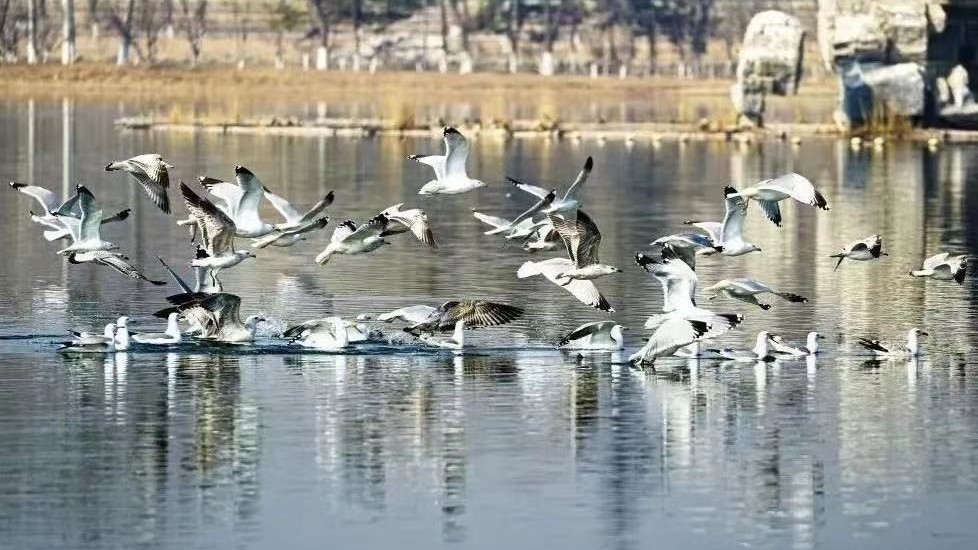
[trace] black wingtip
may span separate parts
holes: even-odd
[[[106,164],[104,168],[104,171],[113,171],[111,167],[113,163],[111,162],[107,164]]]
[[[729,194],[734,194],[738,192],[737,189],[731,186],[726,186],[724,189],[724,195],[725,197],[731,195]]]
[[[14,181],[10,181],[9,184],[13,189],[17,189],[28,186],[27,185],[27,184]]]
[[[815,206],[821,209],[827,211],[831,209],[827,206],[827,202],[823,195],[817,190],[814,191],[815,201]]]
[[[590,155],[586,160],[583,169],[586,171],[590,172],[593,168],[593,159]]]
[[[450,126],[446,126],[443,131],[443,135],[445,136],[454,135],[461,135],[461,131],[460,133],[456,128]]]
[[[158,286],[162,286],[167,284],[167,282],[166,281],[162,281],[154,280],[147,279],[147,281],[154,285]]]
[[[697,338],[705,334],[709,330],[709,326],[706,322],[699,320],[690,320],[689,322]]]
[[[250,170],[245,167],[241,165],[236,165],[235,168],[235,174],[238,175],[248,175],[252,176],[254,175]]]

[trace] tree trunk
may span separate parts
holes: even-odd
[[[651,15],[646,25],[646,35],[648,51],[649,74],[652,75],[656,74],[657,70],[657,42],[656,25]]]
[[[64,8],[63,37],[62,64],[67,65],[73,64],[76,58],[76,39],[75,16],[74,0],[63,0]]]
[[[327,70],[330,62],[330,41],[331,15],[327,0],[308,0],[319,27],[320,37],[320,45],[317,50],[316,61],[316,70]]]
[[[120,21],[116,18],[116,23],[117,29],[120,35],[120,44],[117,59],[117,65],[127,65],[130,61],[132,45],[132,24],[135,8],[135,0],[128,0],[127,4],[126,17],[124,21]]]
[[[440,19],[441,27],[442,49],[442,55],[439,64],[439,71],[443,73],[447,72],[448,48],[448,33],[447,10],[447,4],[448,0],[440,0]]]
[[[509,70],[510,73],[517,73],[519,65],[519,36],[521,28],[520,10],[519,12],[520,0],[510,0],[510,11],[507,20],[507,36],[509,40],[510,49]]]
[[[90,27],[92,37],[97,39],[99,34],[98,2],[98,0],[88,0],[88,5],[87,22]]]
[[[38,42],[38,11],[37,0],[28,0],[28,32],[27,55],[27,64],[37,64],[39,59]]]

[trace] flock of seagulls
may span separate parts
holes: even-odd
[[[181,181],[178,188],[188,216],[176,223],[189,229],[193,282],[186,281],[161,258],[160,263],[181,291],[166,297],[168,305],[154,314],[167,322],[162,332],[132,332],[126,315],[105,326],[102,333],[75,332],[60,350],[67,353],[104,353],[127,350],[132,346],[172,346],[190,339],[199,344],[244,344],[254,341],[258,326],[266,321],[260,314],[242,318],[240,297],[225,290],[219,275],[257,256],[252,250],[296,245],[329,225],[325,211],[335,202],[332,190],[303,212],[272,191],[249,169],[236,165],[232,182],[200,175],[197,189]],[[778,228],[783,224],[780,202],[790,200],[822,210],[830,210],[824,196],[802,175],[791,173],[741,189],[724,188],[724,214],[722,222],[685,220],[689,229],[652,240],[659,252],[635,254],[635,262],[661,285],[662,311],[649,316],[643,327],[649,333],[642,347],[627,358],[630,363],[651,368],[661,356],[706,357],[742,362],[816,356],[822,336],[813,330],[797,348],[779,336],[761,330],[753,348],[707,348],[703,344],[739,326],[745,317],[737,311],[714,312],[698,305],[696,263],[700,256],[737,256],[762,251],[743,234],[750,201]],[[621,268],[601,262],[599,252],[602,236],[595,219],[585,211],[581,193],[594,169],[593,159],[588,158],[576,178],[563,194],[512,178],[507,179],[533,203],[512,221],[475,210],[472,216],[489,227],[485,234],[516,242],[530,254],[552,253],[552,258],[525,261],[515,272],[518,279],[540,276],[586,305],[609,314],[616,310],[598,287],[602,278],[622,272]],[[322,350],[336,350],[384,336],[375,323],[397,323],[424,345],[461,352],[465,345],[465,330],[504,325],[524,316],[523,308],[485,300],[452,300],[439,306],[413,305],[375,316],[361,315],[351,320],[333,316],[309,320],[287,328],[280,336],[287,344]],[[127,220],[129,209],[105,217],[92,192],[81,184],[64,203],[44,187],[11,181],[11,188],[33,199],[41,209],[29,213],[47,241],[66,241],[58,252],[72,264],[91,263],[158,286],[167,282],[148,278],[112,243],[102,239],[101,226]],[[347,219],[338,224],[315,262],[325,266],[337,255],[366,255],[392,242],[388,238],[407,233],[432,250],[439,248],[425,211],[402,204],[387,207],[362,223]],[[440,155],[411,155],[408,159],[430,166],[436,177],[419,188],[419,195],[459,194],[487,185],[467,175],[468,141],[458,130],[448,127],[443,132],[445,151]],[[160,154],[146,154],[106,164],[105,171],[125,171],[163,213],[170,214],[170,164]],[[727,278],[703,288],[710,301],[723,296],[767,310],[772,306],[758,298],[768,295],[793,303],[808,302],[807,298],[748,277]],[[624,326],[609,319],[585,323],[558,340],[557,347],[574,350],[615,351],[625,349]],[[962,283],[967,270],[968,256],[943,253],[928,258],[911,276]],[[845,259],[868,262],[886,255],[880,234],[847,244],[834,258],[838,270]],[[857,343],[878,357],[913,357],[919,354],[920,329],[911,329],[905,345],[884,345],[874,339],[862,338]],[[261,218],[260,205],[266,199],[283,220],[275,222]],[[250,248],[238,244],[250,239]]]

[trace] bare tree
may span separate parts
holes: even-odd
[[[87,22],[90,28],[92,37],[98,38],[99,32],[99,27],[98,8],[99,4],[98,0],[88,0],[87,3],[88,7],[87,14]]]
[[[28,29],[27,60],[27,64],[35,64],[39,61],[38,38],[38,0],[28,0],[28,19],[27,23]]]
[[[207,0],[180,0],[181,12],[182,12],[181,23],[190,47],[191,57],[191,66],[195,68],[198,64],[201,51],[203,37],[206,31]]]
[[[150,63],[154,63],[156,59],[156,46],[158,41],[161,21],[160,6],[156,0],[141,0],[138,15],[138,27],[144,43],[142,50],[137,49],[137,53],[142,61]]]
[[[75,11],[74,0],[63,0],[63,37],[62,64],[68,65],[73,64],[76,58],[76,42]]]
[[[114,11],[110,17],[110,22],[119,34],[120,42],[117,58],[117,65],[126,65],[130,63],[132,49],[134,45],[133,24],[136,0],[127,0],[126,8],[124,16]]]
[[[509,11],[506,21],[506,33],[510,46],[509,72],[516,73],[518,70],[520,59],[519,44],[520,46],[520,36],[524,21],[524,12],[521,8],[521,4],[520,0],[510,0]]]
[[[317,52],[316,67],[319,71],[328,69],[330,58],[330,36],[333,12],[330,3],[326,0],[307,0],[308,3],[317,23],[320,40],[320,45]]]
[[[303,14],[293,6],[291,0],[279,0],[278,4],[272,8],[270,21],[271,29],[275,34],[276,38],[276,67],[280,69],[284,67],[284,43],[285,33],[294,31],[299,25],[302,19]]]

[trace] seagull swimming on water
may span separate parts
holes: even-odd
[[[713,292],[709,299],[714,299],[722,293],[732,298],[759,306],[766,311],[772,305],[761,303],[757,300],[756,296],[761,294],[770,293],[792,303],[801,303],[808,302],[807,298],[791,293],[778,291],[760,282],[750,278],[737,278],[733,279],[724,279],[704,289],[704,292]]]
[[[104,331],[102,335],[94,334],[83,332],[79,333],[73,332],[73,338],[71,341],[62,343],[62,347],[58,348],[58,352],[71,353],[106,353],[115,351],[115,341],[116,323],[109,323],[104,326]]]
[[[918,328],[913,328],[908,331],[906,344],[902,347],[898,348],[893,346],[886,347],[878,340],[866,338],[859,338],[857,343],[880,358],[914,358],[920,356],[919,341],[919,336],[928,336],[928,333]]]
[[[882,251],[882,235],[876,234],[861,240],[855,241],[848,244],[843,248],[842,252],[830,255],[831,258],[839,258],[834,270],[839,268],[844,259],[860,261],[866,261],[878,258],[883,255],[889,255]]]
[[[81,210],[78,204],[80,196],[77,191],[72,197],[63,202],[59,202],[54,192],[43,187],[12,181],[8,183],[12,189],[32,198],[41,205],[42,209],[41,215],[30,210],[30,216],[32,221],[47,228],[42,234],[47,241],[52,241],[71,238],[71,231],[62,218],[53,213],[58,211],[64,216],[70,216],[80,220]],[[102,218],[100,224],[104,224],[126,220],[131,213],[131,209],[126,209],[106,218]]]
[[[466,173],[466,163],[469,152],[469,146],[467,140],[456,128],[446,127],[443,132],[445,151],[445,155],[409,155],[409,159],[431,166],[434,171],[436,179],[430,181],[421,187],[418,194],[423,195],[446,194],[461,194],[485,186],[484,182],[472,179]]]
[[[179,312],[173,311],[168,316],[166,330],[162,333],[137,333],[132,335],[132,341],[140,344],[155,345],[171,345],[178,344],[182,341],[182,336],[179,325]]]
[[[952,256],[945,251],[924,260],[921,270],[914,270],[909,273],[912,277],[927,277],[938,280],[953,280],[962,285],[967,272],[968,259],[967,255],[960,255]]]
[[[809,356],[819,354],[819,340],[826,338],[815,331],[808,333],[805,346],[800,347],[793,347],[779,335],[769,335],[768,345],[778,354],[786,355],[796,357]]]
[[[358,226],[355,221],[349,220],[344,221],[335,229],[327,246],[315,259],[318,264],[325,265],[334,254],[357,255],[371,252],[386,244],[391,244],[383,238],[382,234],[389,224],[389,220],[386,215],[381,214]]]
[[[581,350],[603,350],[614,351],[624,349],[624,338],[623,331],[628,328],[611,321],[599,321],[584,324],[578,327],[562,338],[557,344],[558,348]]]
[[[824,197],[813,185],[808,179],[796,173],[790,173],[773,179],[764,180],[739,192],[727,196],[742,197],[755,200],[764,212],[766,217],[777,226],[781,226],[782,218],[778,202],[790,198],[807,205],[825,210],[830,210]]]
[[[124,171],[129,173],[142,187],[147,195],[160,210],[166,214],[170,214],[170,206],[167,191],[169,184],[169,178],[168,169],[175,167],[165,161],[161,155],[155,153],[139,155],[126,160],[110,162],[105,167],[105,171]]]
[[[776,358],[769,353],[768,343],[770,334],[766,331],[760,331],[757,335],[754,348],[750,349],[726,348],[710,350],[715,352],[725,359],[736,362],[767,362],[774,361]]]

